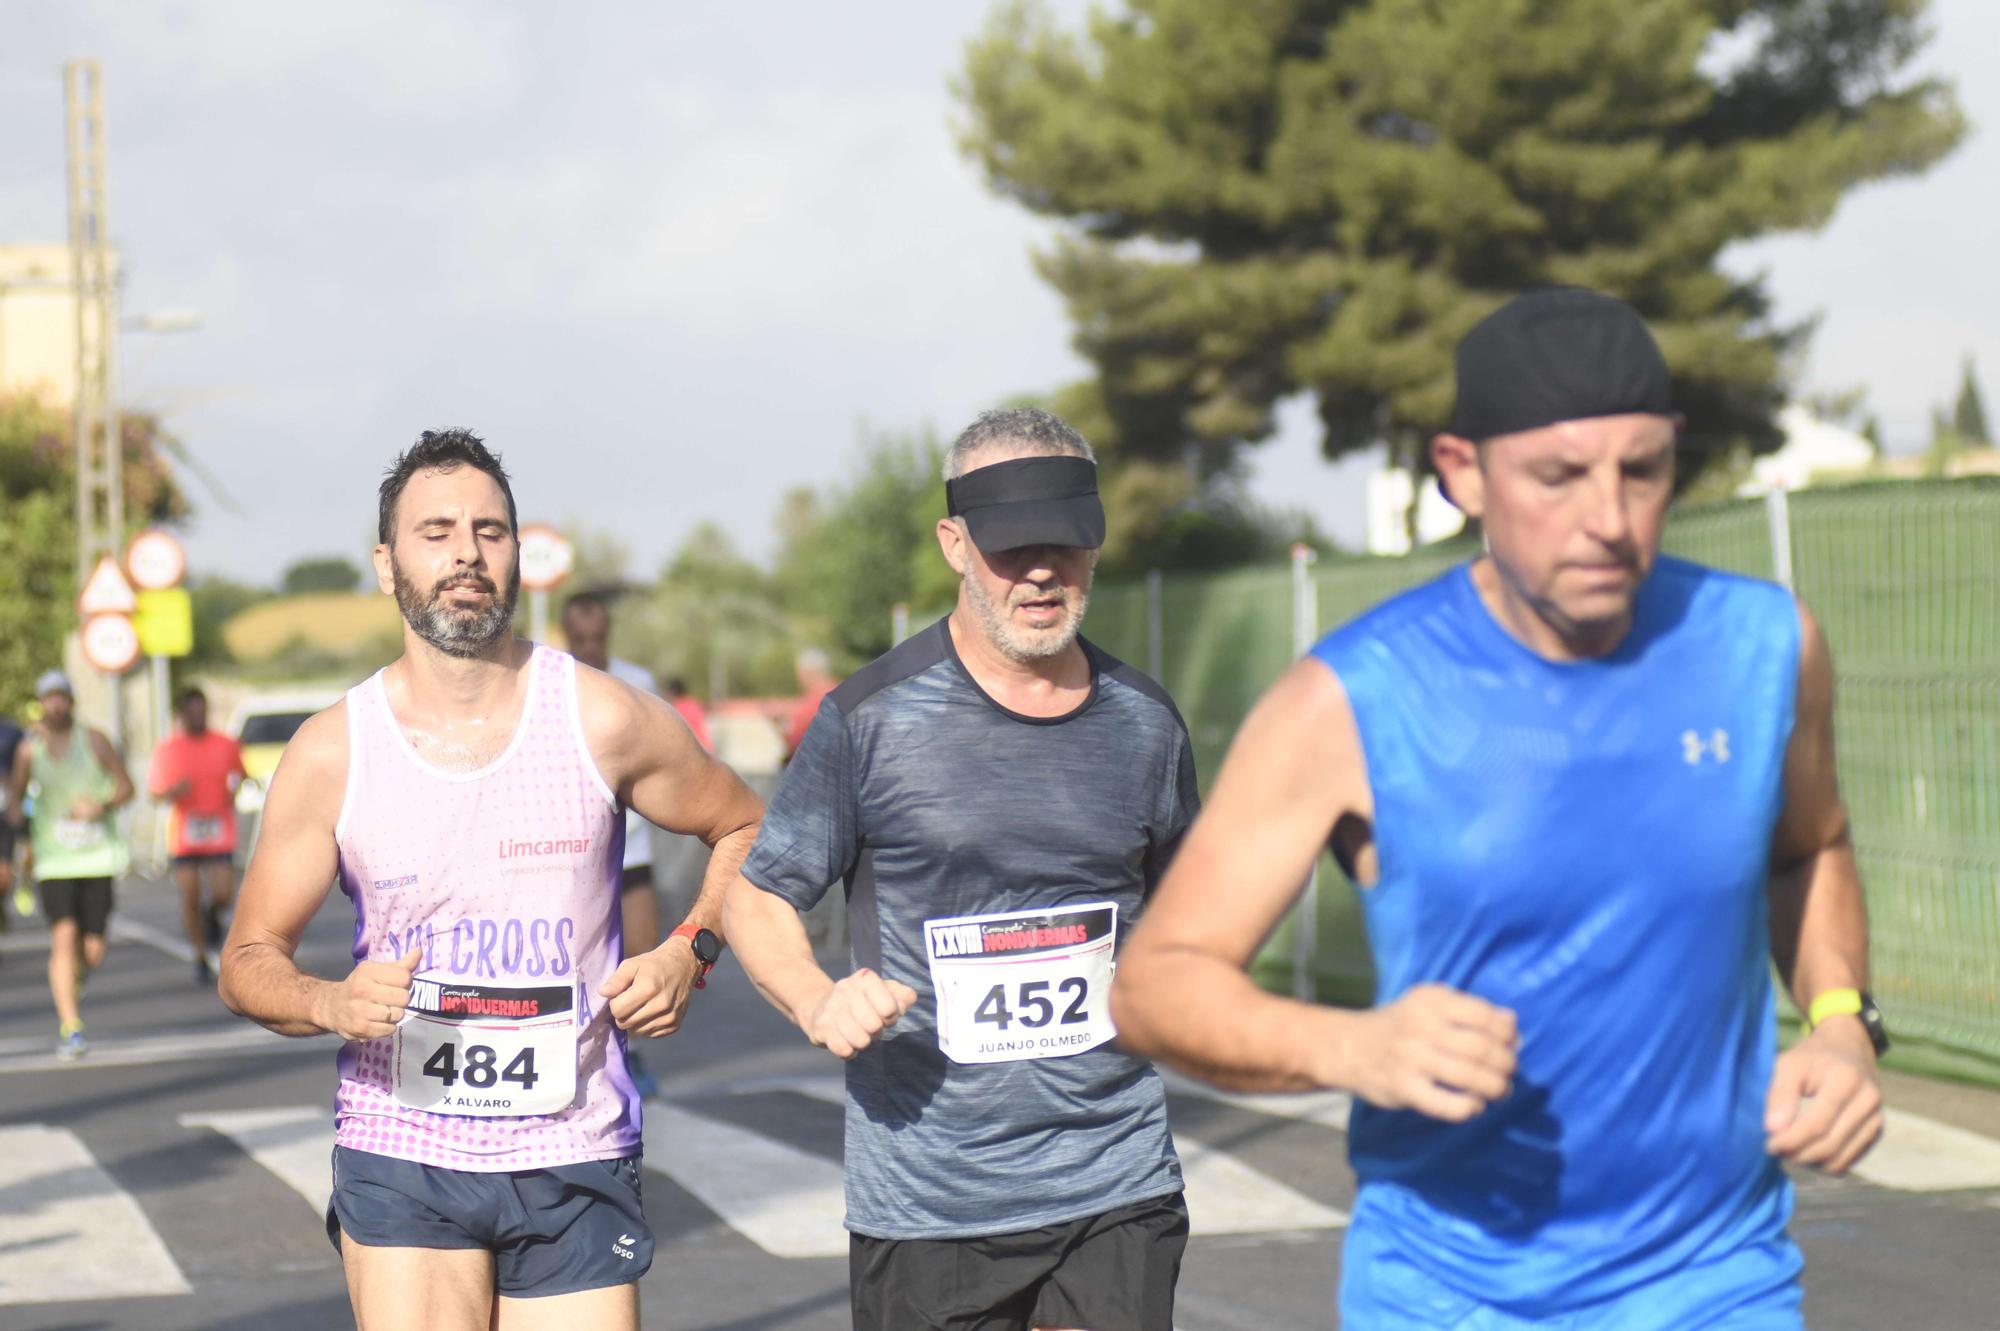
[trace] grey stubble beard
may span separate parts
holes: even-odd
[[[1076,641],[1088,604],[1089,583],[1063,587],[1064,616],[1053,631],[1024,633],[1013,625],[1005,608],[989,596],[979,581],[968,572],[962,579],[968,602],[980,622],[988,640],[1000,653],[1018,664],[1029,665],[1061,655]]]
[[[505,595],[497,594],[486,608],[475,611],[455,611],[441,604],[442,586],[464,579],[461,574],[433,587],[426,598],[398,566],[392,567],[396,599],[402,615],[418,637],[445,655],[463,659],[477,657],[510,633],[518,595],[518,571],[510,576]],[[497,588],[492,579],[478,576]]]

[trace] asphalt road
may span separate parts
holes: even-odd
[[[0,1326],[15,1331],[273,1327],[296,1331],[351,1326],[339,1266],[321,1225],[335,1052],[331,1040],[284,1041],[227,1015],[212,992],[194,986],[168,888],[140,881],[123,886],[110,961],[85,998],[93,1054],[77,1065],[56,1064],[40,924],[18,922],[0,940]],[[648,1106],[646,1205],[660,1253],[641,1290],[646,1328],[833,1330],[847,1325],[839,1192],[838,1066],[797,1037],[725,961],[682,1034],[650,1047],[667,1099]],[[1331,1327],[1342,1224],[1354,1190],[1344,1159],[1345,1102],[1338,1096],[1232,1099],[1176,1082],[1170,1105],[1188,1174],[1195,1229],[1180,1288],[1178,1325],[1183,1331]],[[1873,1181],[1801,1177],[1794,1231],[1808,1254],[1808,1323],[1818,1331],[1997,1331],[2000,1320],[2000,1144],[1916,1117],[1898,1117]],[[324,975],[345,973],[351,916],[337,894],[310,930],[301,960]],[[1924,1088],[1898,1082],[1891,1102],[1923,1112]]]

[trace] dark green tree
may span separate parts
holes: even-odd
[[[15,714],[31,699],[35,676],[62,661],[63,638],[76,627],[76,576],[75,474],[67,419],[31,397],[0,397],[0,568],[6,571],[0,578],[0,713]],[[128,529],[177,521],[187,515],[187,503],[164,459],[173,445],[152,417],[134,413],[122,417],[122,475]]]
[[[1407,463],[1449,415],[1452,347],[1471,325],[1510,295],[1547,282],[1584,284],[1632,300],[1659,335],[1689,421],[1686,477],[1734,446],[1773,447],[1788,358],[1808,327],[1775,323],[1761,280],[1732,277],[1717,262],[1725,247],[1756,236],[1823,225],[1852,186],[1927,169],[1965,130],[1949,87],[1902,74],[1925,37],[1923,0],[1133,0],[1069,35],[1028,0],[1008,0],[969,48],[958,86],[962,143],[998,193],[1069,226],[1036,263],[1067,304],[1105,422],[1095,437],[1121,462],[1191,472],[1197,484],[1225,470],[1242,445],[1271,435],[1278,401],[1301,391],[1316,399],[1327,456],[1385,441]]]
[[[902,601],[915,615],[948,608],[956,594],[956,578],[938,550],[933,530],[945,511],[941,443],[931,431],[882,432],[864,430],[848,482],[820,495],[792,495],[781,512],[780,548],[775,575],[780,597],[809,644],[829,650],[844,667],[864,662],[890,647],[892,605]]]
[[[1960,439],[1970,446],[1982,447],[1990,446],[1993,442],[1983,405],[1983,400],[1975,375],[1972,358],[1968,355],[1964,363],[1960,390],[1955,404],[1952,423]]]
[[[361,568],[351,560],[338,556],[321,556],[300,560],[287,567],[281,575],[280,589],[286,596],[320,592],[353,592],[358,588],[362,574]]]
[[[777,695],[794,689],[794,639],[772,576],[742,555],[721,529],[705,523],[691,531],[650,588],[632,589],[617,602],[613,637],[619,653],[652,671],[659,680],[682,677],[695,695],[710,699],[744,693]]]

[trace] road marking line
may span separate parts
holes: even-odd
[[[1170,1093],[1192,1096],[1269,1115],[1313,1123],[1345,1132],[1352,1108],[1352,1097],[1346,1093],[1333,1091],[1293,1093],[1249,1093],[1224,1090],[1180,1074],[1163,1070],[1161,1074]]]
[[[717,1121],[660,1101],[650,1101],[644,1107],[645,1168],[664,1175],[691,1194],[738,1232],[772,1255],[795,1258],[846,1256],[850,1248],[846,1228],[842,1166],[758,1133]]]
[[[134,1198],[111,1179],[72,1132],[43,1125],[22,1125],[0,1129],[0,1265],[0,1305],[187,1294],[193,1290]]]
[[[138,921],[114,917],[109,926],[109,937],[112,942],[128,941],[147,946],[190,965],[196,960],[196,953],[184,939],[153,928]]]
[[[1184,1134],[1174,1134],[1174,1144],[1183,1166],[1185,1196],[1193,1236],[1345,1227],[1349,1217],[1345,1212],[1322,1204],[1232,1157]]]
[[[283,1108],[184,1114],[177,1119],[182,1127],[211,1129],[225,1136],[306,1200],[316,1215],[324,1215],[331,1192],[331,1157],[334,1141],[334,1128],[330,1112],[323,1108],[291,1107]]]
[[[128,1066],[216,1057],[266,1056],[299,1052],[307,1047],[301,1042],[274,1033],[252,1024],[232,1024],[228,1026],[187,1030],[131,1039],[91,1039],[90,1052],[79,1061],[65,1062],[55,1057],[53,1037],[46,1042],[47,1053],[0,1055],[0,1074],[112,1066]]]
[[[1898,1109],[1886,1109],[1884,1134],[1870,1153],[1854,1166],[1853,1173],[1872,1184],[1901,1191],[1924,1192],[2000,1187],[2000,1141]]]
[[[1345,1227],[1347,1214],[1317,1202],[1223,1152],[1208,1147],[1191,1137],[1175,1134],[1175,1147],[1181,1158],[1193,1234],[1199,1235]],[[726,1092],[735,1095],[780,1091],[794,1093],[844,1108],[844,1079],[838,1075],[807,1075],[752,1078],[728,1084]],[[1294,1117],[1312,1116],[1316,1122],[1337,1112],[1340,1124],[1345,1125],[1346,1096],[1327,1097],[1243,1097],[1202,1087],[1213,1096],[1237,1104],[1267,1100],[1284,1102],[1280,1111]]]

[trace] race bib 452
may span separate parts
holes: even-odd
[[[1105,1043],[1114,1036],[1108,1006],[1117,924],[1117,904],[1104,902],[1036,910],[926,920],[925,941],[936,1001],[939,1047],[952,1060],[970,1065],[1075,1055]]]

